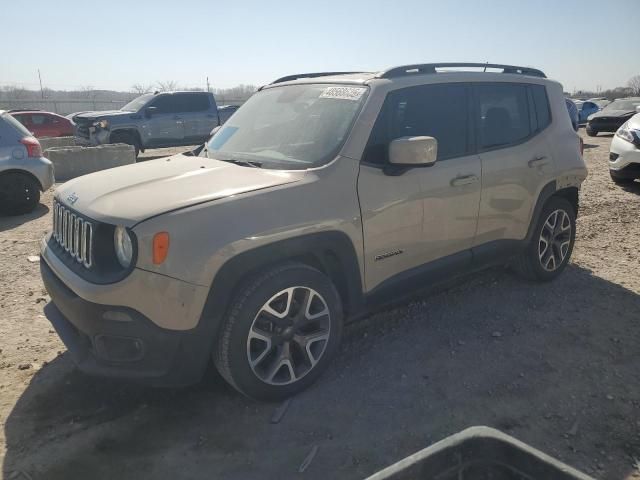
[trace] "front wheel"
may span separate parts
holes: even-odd
[[[139,154],[140,150],[140,143],[134,134],[127,131],[115,131],[110,137],[110,143],[116,144],[121,143],[130,145],[134,147],[135,157],[137,158]]]
[[[591,137],[595,137],[597,136],[599,132],[588,125],[587,125],[585,130],[586,130],[587,135]]]
[[[573,206],[566,199],[559,197],[552,197],[543,208],[532,239],[523,252],[515,261],[514,266],[517,272],[528,279],[542,281],[549,281],[557,277],[565,268],[571,255],[575,241],[575,224],[576,214]]]
[[[300,263],[288,263],[273,268],[248,280],[233,299],[220,335],[214,357],[214,361],[219,372],[237,390],[250,397],[265,400],[279,400],[298,393],[313,383],[328,365],[339,345],[342,333],[342,310],[339,295],[329,278],[316,269]]]

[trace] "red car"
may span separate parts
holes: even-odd
[[[74,125],[69,119],[51,112],[37,111],[30,111],[22,110],[20,111],[10,111],[9,113],[29,130],[36,137],[49,137],[74,136]]]

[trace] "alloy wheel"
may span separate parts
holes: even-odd
[[[254,374],[265,383],[272,385],[286,385],[297,381],[309,373],[317,364],[325,352],[331,332],[331,323],[330,312],[325,300],[316,290],[302,286],[294,286],[278,292],[263,305],[253,320],[247,339],[247,359]]]
[[[552,212],[545,221],[540,236],[539,241],[538,254],[540,263],[543,269],[550,272],[555,271],[563,262],[567,256],[571,244],[572,232],[572,227],[570,217],[564,210],[559,209]]]

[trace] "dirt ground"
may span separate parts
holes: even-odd
[[[279,424],[269,423],[278,405],[254,402],[239,395],[214,375],[195,387],[178,390],[157,390],[86,376],[75,370],[64,348],[41,312],[48,299],[40,280],[38,263],[30,263],[29,256],[38,255],[40,239],[51,225],[49,191],[35,213],[21,218],[0,218],[0,415],[4,428],[0,440],[4,479],[223,479],[359,479],[465,427],[484,424],[498,428],[600,479],[640,478],[640,284],[638,251],[640,244],[640,183],[625,189],[611,183],[606,165],[611,137],[585,138],[589,177],[582,190],[576,245],[572,262],[560,279],[545,285],[523,282],[503,268],[484,271],[348,326],[342,350],[325,375],[313,387],[293,399]],[[315,445],[318,453],[304,473],[297,470]]]

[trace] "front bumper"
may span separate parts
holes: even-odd
[[[155,386],[180,386],[195,383],[202,377],[210,357],[212,338],[203,336],[204,325],[188,331],[167,330],[157,326],[141,313],[132,308],[98,304],[80,298],[61,281],[45,261],[41,260],[40,266],[43,282],[53,301],[45,307],[45,314],[66,346],[79,369],[89,374],[137,380]]]
[[[610,170],[622,173],[625,170],[636,170],[640,169],[640,148],[634,144],[622,139],[617,136],[614,136],[611,143],[609,165]]]
[[[108,130],[100,129],[92,131],[90,130],[79,132],[81,131],[76,130],[74,137],[74,143],[79,146],[96,146],[109,143],[110,131]],[[91,129],[95,129],[92,126]]]
[[[616,132],[628,119],[628,117],[621,118],[615,117],[601,119],[599,118],[591,120],[587,123],[587,127],[594,131],[601,132]]]

